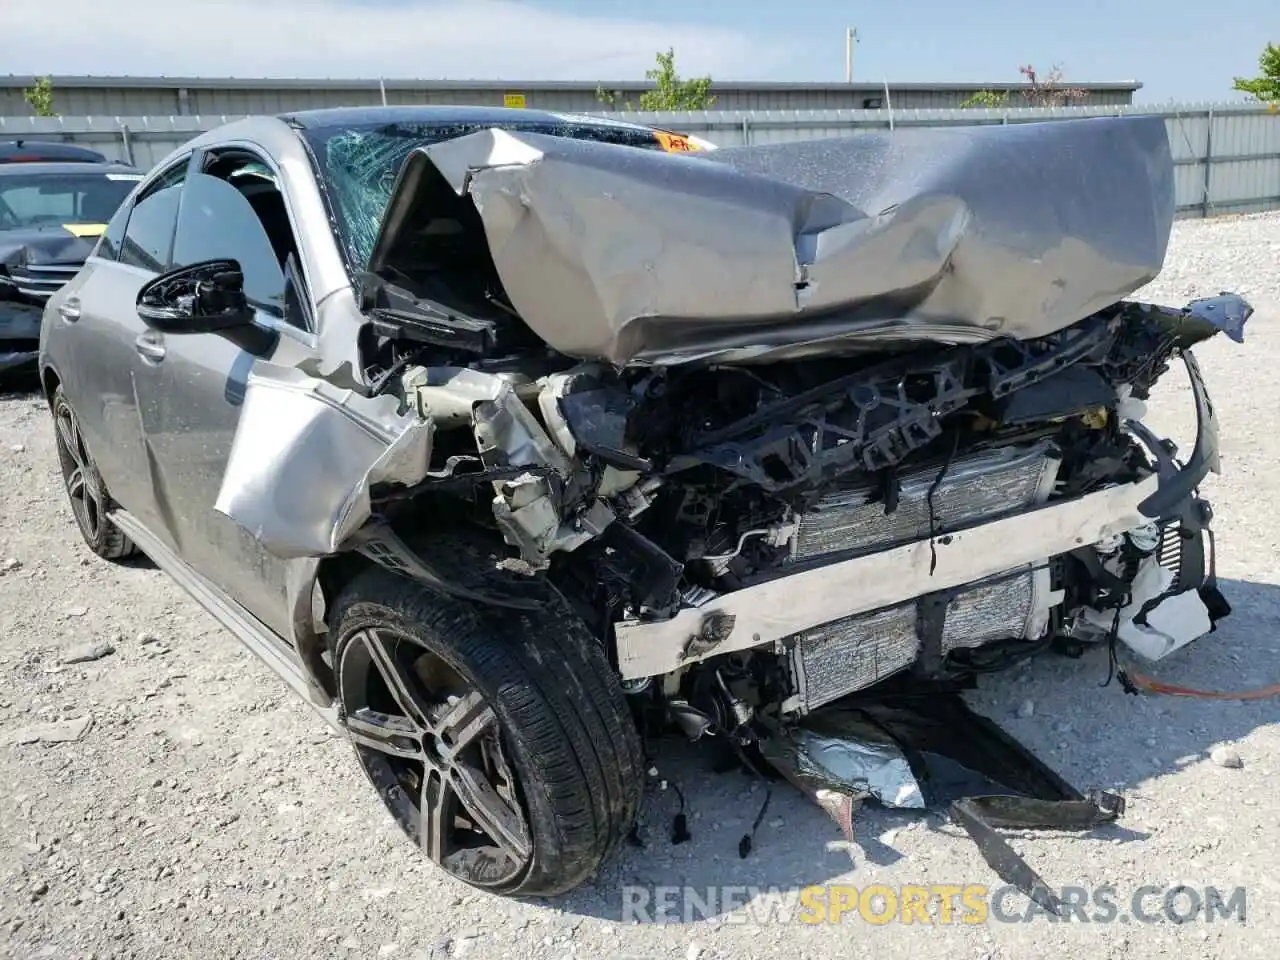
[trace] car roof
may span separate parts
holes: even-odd
[[[304,129],[331,126],[387,124],[397,122],[446,125],[473,123],[482,125],[579,123],[585,125],[620,127],[640,131],[649,131],[653,129],[637,123],[579,114],[513,108],[463,105],[407,105],[401,106],[350,107],[321,109],[280,114],[279,118]]]
[[[36,174],[61,175],[96,175],[119,174],[141,175],[143,171],[129,165],[115,162],[98,163],[84,162],[33,162],[0,163],[0,177],[8,175],[18,176]]]
[[[0,141],[0,163],[49,162],[71,162],[104,163],[109,162],[107,157],[100,152],[79,144],[60,141],[47,141],[25,137],[21,137],[13,140]]]

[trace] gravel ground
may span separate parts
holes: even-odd
[[[1122,910],[1138,886],[1247,887],[1247,921],[1064,924],[1049,922],[873,926],[852,915],[839,925],[744,921],[734,912],[661,925],[623,922],[622,885],[753,885],[794,891],[808,884],[998,884],[968,839],[941,819],[864,810],[853,848],[842,845],[833,823],[796,794],[776,791],[751,859],[739,860],[736,843],[758,810],[763,790],[739,774],[711,774],[705,755],[678,743],[661,755],[661,767],[686,794],[693,840],[674,847],[665,838],[676,799],[653,782],[646,849],[630,849],[592,885],[553,904],[510,902],[478,895],[433,868],[408,846],[359,773],[349,747],[156,569],[99,562],[80,544],[56,472],[50,417],[36,394],[18,392],[0,401],[0,743],[0,955],[7,957],[262,958],[627,957],[915,957],[934,952],[953,958],[1263,956],[1280,900],[1280,827],[1274,814],[1280,750],[1280,701],[1214,702],[1127,696],[1105,680],[1106,656],[1042,659],[1023,671],[988,679],[973,700],[1075,783],[1122,789],[1130,803],[1123,824],[1079,835],[1027,835],[1013,842],[1051,884],[1116,885]],[[1165,271],[1146,295],[1174,302],[1231,288],[1249,297],[1258,309],[1244,347],[1220,338],[1198,351],[1221,416],[1224,476],[1211,479],[1225,592],[1236,609],[1218,632],[1158,667],[1162,679],[1234,690],[1272,682],[1280,640],[1280,443],[1275,436],[1280,354],[1280,215],[1178,223]],[[1186,381],[1171,374],[1154,404],[1155,425],[1184,440],[1193,434]],[[79,740],[18,743],[33,724],[70,719],[92,721]],[[115,649],[99,660],[66,664],[68,651],[100,641]],[[1005,912],[1023,913],[1027,901],[1017,895]]]

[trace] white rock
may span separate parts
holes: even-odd
[[[16,744],[29,744],[39,742],[49,743],[72,742],[81,739],[92,725],[92,717],[86,716],[80,718],[34,725],[20,729],[13,735],[12,742]]]
[[[1235,769],[1239,769],[1243,767],[1243,762],[1240,756],[1232,747],[1220,746],[1213,749],[1210,756],[1213,762],[1224,768]]]
[[[1034,702],[1030,699],[1024,699],[1017,708],[1016,713],[1017,717],[1021,719],[1029,719],[1033,717],[1035,712],[1035,707]]]
[[[686,960],[699,960],[705,949],[702,944],[695,940],[690,943],[686,952]]]
[[[68,650],[61,660],[62,664],[70,664],[90,662],[95,661],[114,653],[114,648],[111,644],[104,642],[94,642],[79,645]]]

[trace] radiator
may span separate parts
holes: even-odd
[[[787,712],[806,713],[822,705],[872,685],[908,667],[917,659],[921,645],[918,629],[919,603],[913,601],[890,608],[834,621],[793,636],[783,642],[794,694],[783,706]],[[1062,593],[1053,591],[1047,567],[1016,569],[974,584],[954,594],[948,602],[941,632],[941,653],[980,646],[991,641],[1024,638],[1039,638],[1047,630],[1051,608],[1062,601]]]
[[[1160,540],[1157,547],[1156,554],[1159,563],[1172,574],[1173,580],[1169,589],[1175,591],[1188,588],[1180,585],[1181,575],[1182,528],[1180,520],[1175,519],[1163,522],[1160,531]],[[1192,584],[1188,586],[1199,586],[1199,584]]]
[[[931,536],[929,490],[936,481],[941,466],[902,474],[898,507],[886,516],[884,502],[872,502],[878,491],[864,485],[838,490],[823,497],[809,512],[801,516],[791,544],[791,561],[809,560],[835,553],[858,554],[892,547]],[[1046,500],[1054,487],[1059,462],[1048,442],[1028,446],[1008,447],[955,460],[948,468],[932,497],[935,532],[943,533],[1023,511]]]

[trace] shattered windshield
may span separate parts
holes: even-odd
[[[540,122],[500,123],[418,123],[406,122],[309,128],[299,131],[316,158],[320,177],[327,189],[341,243],[352,267],[362,270],[369,261],[389,199],[405,159],[413,149],[498,126],[505,129],[599,141],[651,149],[663,149],[652,132],[621,125],[567,121],[556,123]]]

